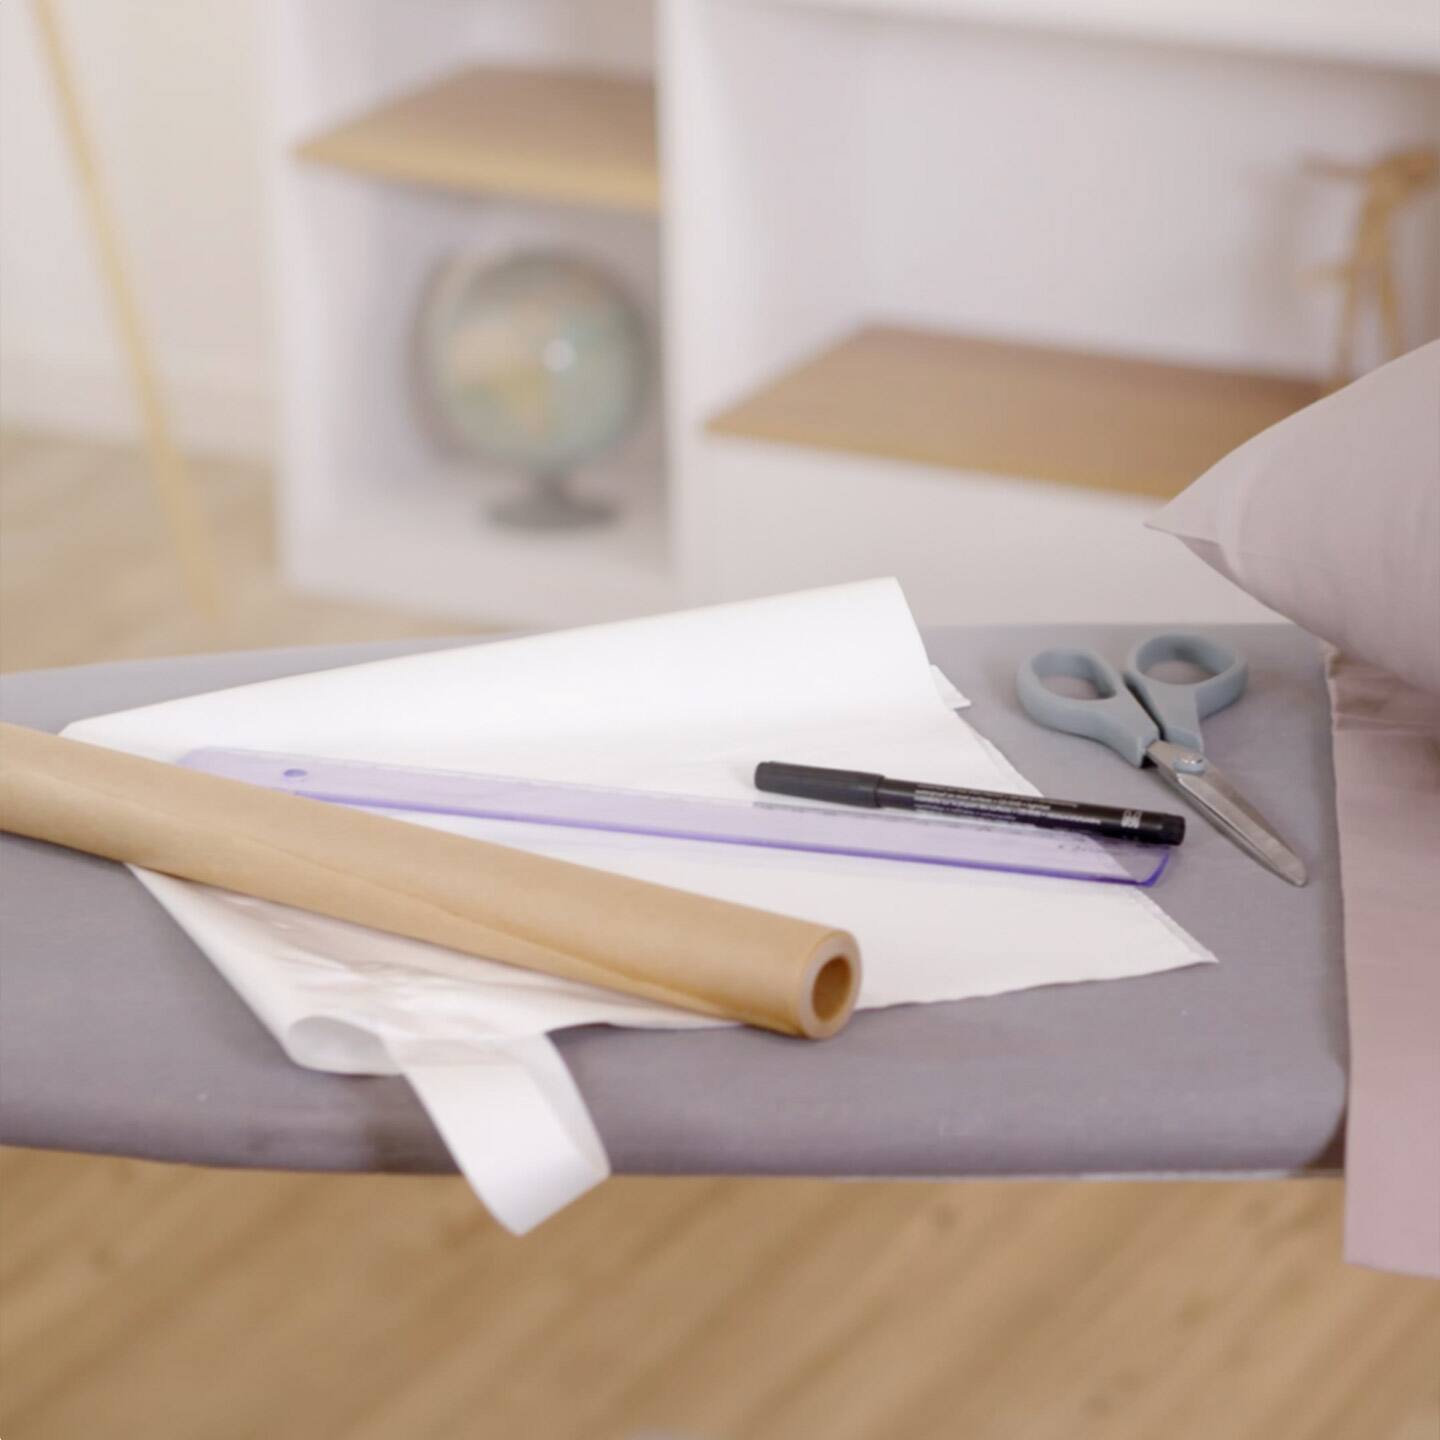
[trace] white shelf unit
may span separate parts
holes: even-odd
[[[664,485],[664,385],[659,383],[661,247],[653,155],[647,168],[640,110],[654,63],[649,4],[564,0],[274,0],[276,128],[274,143],[283,389],[280,527],[285,572],[304,587],[446,615],[528,626],[559,626],[589,617],[651,614],[677,602]],[[611,270],[639,302],[655,342],[657,379],[639,425],[617,452],[576,478],[576,490],[614,502],[621,519],[589,531],[533,535],[493,525],[486,508],[524,479],[485,471],[446,450],[423,419],[412,374],[417,306],[435,267],[456,253],[481,259],[529,248],[575,252]],[[595,109],[620,130],[613,155],[584,122]],[[536,124],[550,101],[576,117],[571,127]],[[496,67],[501,83],[487,87],[484,68],[466,90],[466,67]]]
[[[925,332],[1023,347],[1041,376],[1057,355],[1128,358],[1239,374],[1226,424],[1262,414],[1287,377],[1315,378],[1327,363],[1336,304],[1302,273],[1343,253],[1356,195],[1303,174],[1310,154],[1365,159],[1392,147],[1440,140],[1439,52],[1412,0],[1344,8],[1335,0],[1287,0],[1280,8],[1091,0],[1064,8],[1034,0],[657,0],[655,12],[633,0],[276,0],[277,183],[285,396],[282,526],[288,573],[303,585],[493,622],[549,627],[895,572],[926,621],[1258,619],[1266,614],[1142,521],[1180,481],[1134,467],[1101,484],[1089,458],[1027,446],[1025,468],[993,468],[1013,448],[943,424],[930,448],[910,443],[903,401],[916,377],[878,362],[873,396],[854,402],[855,367],[820,365],[796,423],[785,409],[815,356],[849,357],[856,334]],[[406,368],[418,286],[437,258],[456,248],[495,256],[519,245],[560,245],[612,266],[645,305],[665,371],[640,434],[581,484],[623,505],[621,524],[578,534],[525,536],[486,525],[483,505],[507,484],[440,453],[416,419]],[[527,137],[524,105],[480,107],[475,154],[427,141],[435,105],[396,130],[351,122],[466,66],[511,67],[556,78],[594,72],[656,82],[659,173],[651,187],[632,126],[580,181],[565,132]],[[1440,206],[1433,197],[1405,216],[1400,256],[1411,342],[1440,333]],[[1046,429],[1045,394],[1021,357],[1014,424]],[[428,146],[423,173],[394,172],[396,134]],[[834,405],[867,412],[826,428],[827,376],[836,375]],[[1148,411],[1131,407],[1115,423],[1144,428]]]
[[[1357,197],[1304,175],[1307,155],[1362,157],[1440,138],[1440,93],[1427,73],[1143,39],[1147,29],[1088,36],[973,21],[965,6],[869,5],[676,1],[663,32],[672,333],[672,462],[688,545],[681,566],[706,594],[738,597],[895,572],[925,622],[1254,620],[1269,614],[1144,522],[1164,498],[1137,476],[1129,489],[1072,484],[1072,456],[1023,477],[989,468],[994,447],[948,446],[945,466],[898,444],[888,458],[874,438],[894,421],[854,414],[872,405],[837,364],[833,430],[862,436],[846,455],[825,447],[812,394],[786,424],[775,418],[800,378],[877,326],[1017,343],[1043,355],[1079,351],[1256,375],[1318,377],[1330,358],[1336,299],[1303,279],[1306,268],[1344,254]],[[1401,240],[1407,326],[1413,344],[1440,333],[1440,216],[1433,196],[1406,216]],[[880,371],[875,386],[903,417],[906,389]],[[1049,428],[1039,388],[1018,422]]]

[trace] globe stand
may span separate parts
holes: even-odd
[[[531,483],[525,492],[495,505],[489,510],[490,517],[499,525],[516,529],[553,530],[575,529],[608,522],[616,516],[614,508],[602,502],[577,497],[570,493],[568,476],[561,472],[537,472],[531,475]]]

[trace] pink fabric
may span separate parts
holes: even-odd
[[[1329,668],[1342,878],[1351,1053],[1347,1157],[1346,1255],[1352,1262],[1440,1277],[1440,340],[1402,357],[1262,433],[1219,462],[1148,523],[1172,534],[1241,588],[1340,649]]]
[[[1332,653],[1329,668],[1343,894],[1351,1063],[1346,1149],[1347,1197],[1345,1258],[1357,1263],[1440,1278],[1440,695],[1415,688],[1374,667]]]

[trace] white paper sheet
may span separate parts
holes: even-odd
[[[878,770],[959,785],[1036,792],[953,708],[964,696],[941,695],[898,584],[885,580],[423,655],[251,685],[79,722],[67,735],[165,760],[207,745],[290,752],[749,799],[754,764],[769,759]],[[577,1091],[556,1079],[563,1065],[542,1034],[584,1022],[673,1027],[710,1023],[679,1012],[157,875],[140,877],[242,994],[297,1063],[346,1073],[407,1073],[480,1196],[511,1229],[526,1229],[607,1173],[603,1148]],[[1139,975],[1214,959],[1139,890],[1019,876],[419,815],[417,822],[846,928],[859,938],[865,970],[861,1007],[968,998],[1038,985]]]

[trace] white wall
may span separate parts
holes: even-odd
[[[266,455],[271,443],[270,351],[266,276],[268,236],[262,157],[268,134],[261,83],[259,7],[246,0],[65,0],[61,12],[83,102],[181,437],[196,449]],[[7,422],[118,436],[137,434],[134,407],[116,342],[28,0],[0,2],[0,418]]]
[[[1440,89],[1435,76],[1314,60],[916,20],[855,35],[871,61],[867,108],[868,285],[873,313],[912,323],[1088,349],[1302,375],[1328,373],[1340,311],[1340,287],[1309,282],[1306,273],[1349,254],[1361,187],[1308,174],[1307,156],[1363,163],[1389,151],[1440,141]],[[1440,191],[1410,203],[1395,225],[1395,250],[1407,348],[1440,334]],[[1363,368],[1387,358],[1368,324],[1357,358]]]

